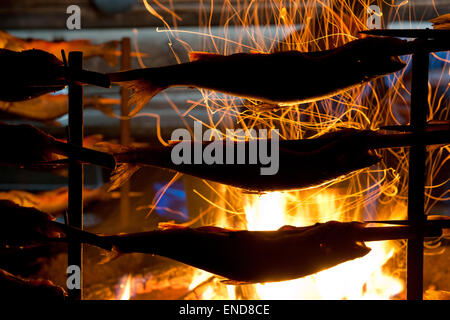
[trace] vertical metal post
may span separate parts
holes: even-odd
[[[427,118],[428,104],[427,100],[428,94],[429,53],[422,47],[418,47],[412,58],[411,110],[410,111],[410,122],[415,138],[415,144],[410,148],[409,159],[408,205],[408,219],[411,225],[415,227],[417,231],[417,238],[408,240],[407,255],[407,300],[423,300],[423,249],[425,213],[425,203],[424,199],[425,187],[425,172],[426,146],[424,140],[424,132]]]
[[[83,225],[83,165],[71,160],[69,166],[68,184],[69,188],[68,199],[68,219],[69,225],[82,229]],[[69,81],[69,110],[68,115],[69,137],[71,143],[79,146],[83,145],[83,86]],[[80,276],[81,289],[76,288],[69,290],[69,299],[74,300],[82,300],[83,279],[82,275],[83,263],[83,248],[81,243],[68,243],[68,265],[78,266],[81,271]],[[82,69],[82,52],[70,52],[68,59],[69,66],[72,70],[77,69]]]
[[[126,181],[121,188],[120,209],[120,225],[123,227],[127,227],[129,223],[130,207],[130,185],[129,181]],[[121,70],[127,70],[131,68],[130,54],[131,50],[131,45],[130,38],[123,38],[121,45],[122,50],[121,57]],[[120,141],[122,145],[128,145],[131,143],[131,139],[130,120],[121,120],[120,125]],[[128,103],[130,93],[128,89],[121,88],[121,116],[127,116],[129,112],[129,108]]]

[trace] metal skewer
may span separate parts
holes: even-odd
[[[376,29],[361,31],[359,33],[377,36],[386,36],[408,38],[436,39],[447,38],[447,40],[450,36],[450,30],[442,30],[430,29]]]

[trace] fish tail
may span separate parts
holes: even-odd
[[[117,50],[118,47],[120,42],[118,41],[110,41],[100,45],[101,55],[101,56],[110,66],[114,67],[118,65],[119,55],[120,57],[120,51]]]
[[[77,242],[89,244],[97,247],[106,250],[104,257],[98,264],[104,264],[113,260],[120,256],[120,252],[117,248],[113,243],[110,237],[104,235],[98,234],[93,233],[70,226],[56,222],[51,221],[52,225],[56,230],[61,230],[66,236],[65,241],[72,242]]]
[[[113,191],[121,186],[137,171],[142,167],[136,164],[127,162],[118,164],[114,170],[111,175],[110,181],[107,187],[107,192]],[[117,144],[106,142],[98,142],[93,147],[95,150],[107,153],[112,154],[116,157],[116,161],[119,162],[121,161],[121,154],[134,150],[133,147]]]
[[[121,254],[119,250],[114,246],[113,246],[111,250],[104,253],[104,257],[103,258],[99,263],[100,264],[105,264],[118,258]]]
[[[118,188],[123,185],[126,181],[130,179],[133,174],[138,171],[141,167],[142,166],[130,163],[124,163],[119,165],[118,165],[111,175],[108,191],[109,192]]]
[[[157,94],[168,87],[159,85],[153,81],[141,78],[133,79],[129,79],[133,77],[133,71],[127,72],[126,70],[125,72],[113,73],[109,75],[111,82],[116,83],[123,87],[132,91],[132,94],[129,101],[130,112],[127,116],[132,117],[145,107],[146,104]]]
[[[89,107],[93,109],[95,109],[101,112],[106,116],[116,118],[116,114],[114,112],[114,105],[119,105],[121,101],[119,100],[121,99],[108,98],[100,97],[96,96],[94,97],[90,97],[90,99],[87,99],[86,104],[85,102],[85,107]]]

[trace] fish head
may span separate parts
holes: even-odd
[[[374,150],[370,149],[365,149],[362,148],[354,150],[348,152],[344,152],[338,155],[335,160],[337,172],[341,172],[341,174],[346,174],[358,170],[370,167],[380,162],[381,158]]]
[[[365,228],[365,224],[358,222],[346,222],[331,221],[317,225],[315,232],[319,246],[320,253],[323,257],[323,263],[322,268],[325,269],[347,261],[363,257],[371,251],[371,249],[367,247],[363,241],[358,240],[358,235],[361,229]]]
[[[390,56],[380,55],[382,56],[372,59],[362,59],[355,61],[358,65],[359,69],[362,73],[363,77],[368,80],[400,71],[406,66],[406,63],[397,56]]]
[[[53,143],[55,139],[41,130],[31,125],[27,124],[13,125],[0,122],[0,135],[3,137],[9,137],[2,142],[2,148],[3,152],[0,155],[0,161],[7,164],[16,165],[22,165],[31,164],[43,161],[50,161],[55,160],[58,158],[54,153]]]
[[[61,231],[55,226],[57,225],[50,223],[56,219],[49,214],[32,207],[23,207],[18,205],[13,202],[6,200],[0,200],[0,209],[3,214],[2,217],[3,221],[0,227],[0,234],[3,240],[19,240],[22,242],[38,239],[42,237],[51,238],[57,238],[61,236]]]
[[[368,141],[374,134],[372,131],[347,128],[328,134],[329,137],[333,137],[334,141],[324,148],[325,149],[324,158],[328,162],[332,162],[333,164],[326,167],[331,171],[330,175],[337,176],[347,174],[354,171],[369,167],[378,163],[382,158],[373,150],[369,148]],[[327,135],[322,136],[326,137]]]
[[[396,72],[402,69],[406,66],[406,63],[401,60],[399,56],[403,51],[407,42],[406,40],[390,37],[368,37],[351,42],[346,45],[348,49],[349,56],[355,66],[355,69],[360,71],[363,78],[367,78],[370,79]]]

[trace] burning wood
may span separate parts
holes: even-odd
[[[68,113],[68,99],[67,95],[52,95],[48,94],[30,100],[17,102],[6,102],[0,101],[0,111],[12,115],[22,118],[32,120],[46,122],[51,122]],[[113,113],[112,106],[121,102],[117,99],[112,99],[94,96],[90,97],[85,97],[83,100],[84,107],[97,109],[110,116]]]
[[[308,52],[290,51],[267,54],[257,53],[253,54],[241,53],[225,56],[217,54],[203,53],[191,53],[191,62],[171,66],[134,70],[109,74],[111,81],[134,90],[134,95],[129,103],[137,105],[130,115],[135,115],[157,93],[169,87],[181,86],[194,87],[212,90],[240,97],[254,99],[269,103],[280,104],[291,104],[312,102],[332,96],[381,76],[401,70],[406,64],[397,57],[399,49],[404,46],[405,41],[393,38],[374,38],[370,37],[350,42],[340,48],[318,52]],[[291,76],[283,75],[285,71],[298,75],[293,82]]]

